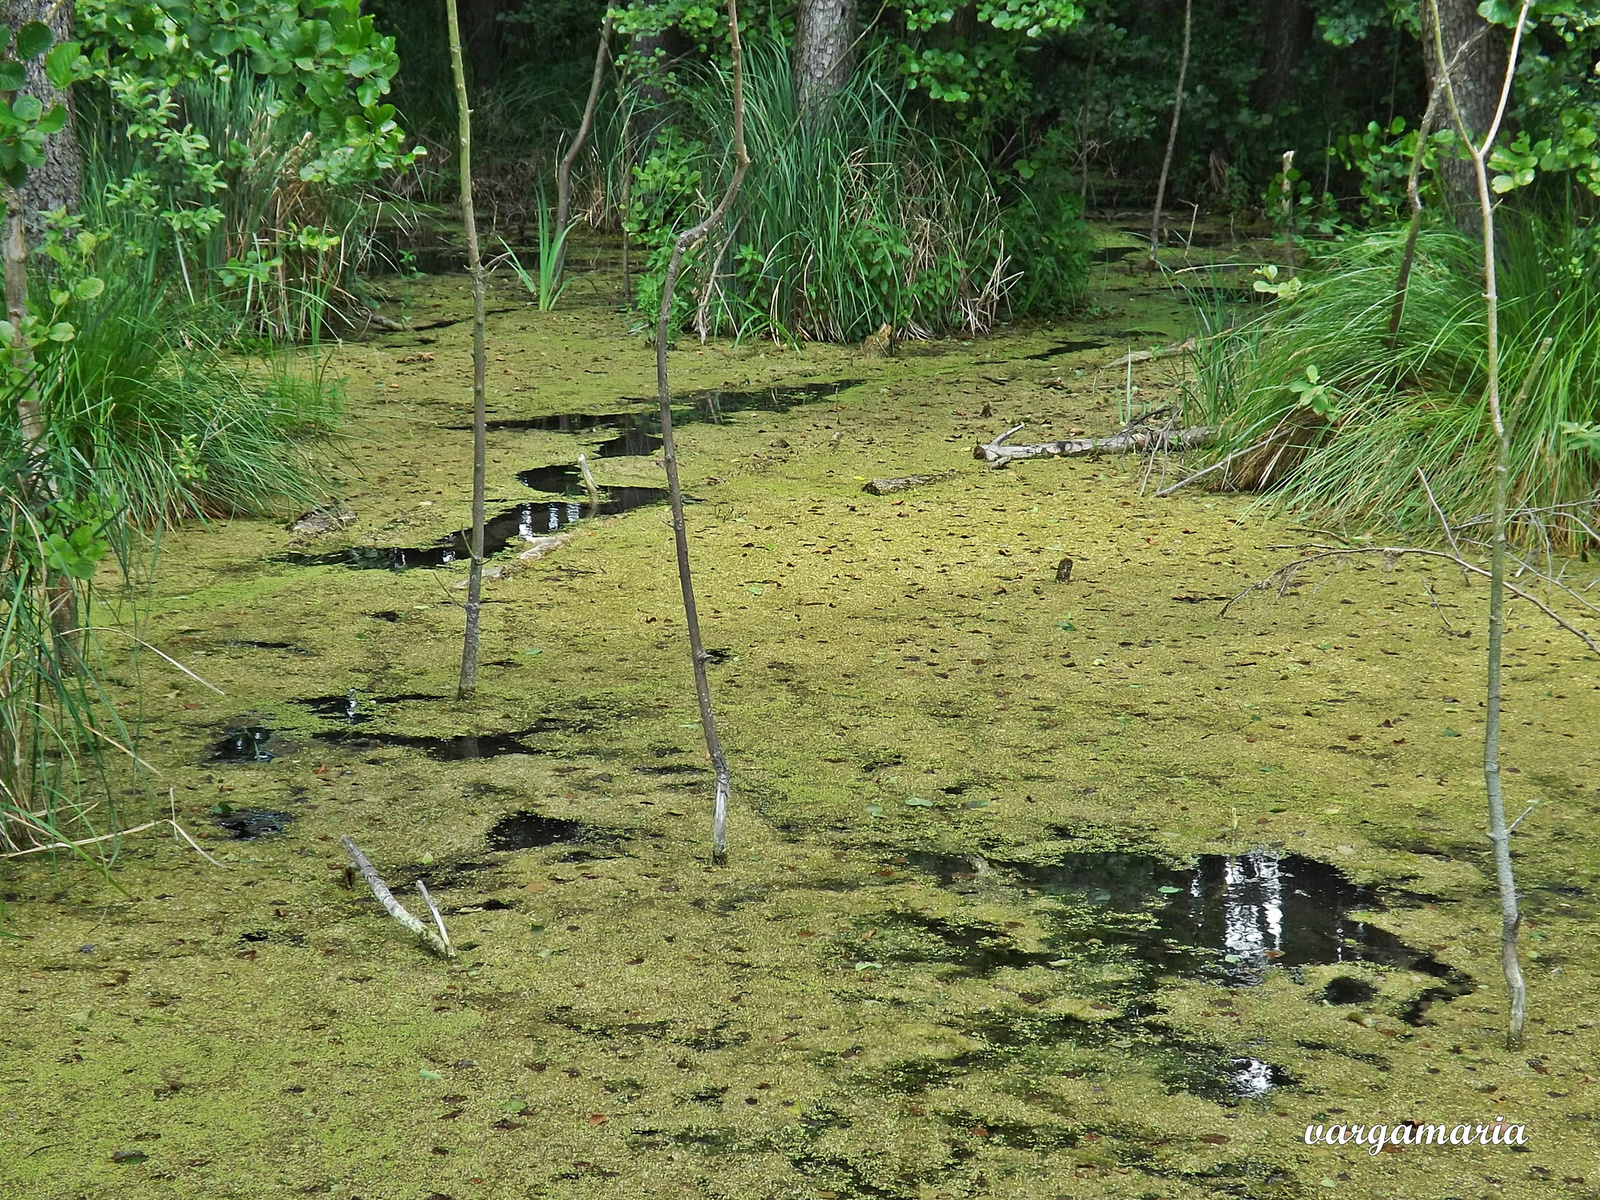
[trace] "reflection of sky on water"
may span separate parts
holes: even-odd
[[[1254,1058],[1235,1058],[1229,1075],[1232,1089],[1239,1098],[1256,1098],[1265,1094],[1276,1085],[1279,1069],[1270,1064]]]
[[[1159,919],[1169,934],[1193,947],[1221,952],[1220,972],[1234,985],[1258,984],[1272,965],[1297,966],[1357,961],[1400,963],[1419,957],[1392,935],[1351,917],[1348,910],[1371,902],[1371,896],[1328,865],[1295,856],[1281,857],[1264,850],[1231,856],[1203,856],[1187,873],[1185,884]]]

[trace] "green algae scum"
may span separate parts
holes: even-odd
[[[1224,601],[1330,536],[1272,518],[1255,498],[1195,489],[1155,498],[1181,464],[1111,457],[984,466],[970,448],[1021,421],[1041,438],[1116,430],[1120,408],[1160,403],[1178,388],[1182,359],[1150,360],[1129,384],[1114,359],[1184,333],[1167,294],[1111,271],[1093,319],[973,341],[908,343],[886,358],[839,347],[684,342],[672,352],[689,526],[717,709],[735,775],[729,866],[708,866],[711,778],[700,741],[649,396],[653,353],[603,304],[539,313],[505,290],[490,321],[489,562],[478,699],[456,702],[469,489],[469,326],[380,335],[337,350],[351,417],[335,498],[354,518],[298,534],[258,520],[195,525],[167,538],[141,633],[223,693],[146,661],[122,701],[153,774],[118,797],[125,826],[175,812],[216,864],[153,830],[121,841],[110,878],[67,860],[14,859],[1,873],[0,1195],[26,1200],[327,1196],[345,1200],[710,1197],[744,1200],[1600,1196],[1595,853],[1600,668],[1528,607],[1508,631],[1509,784],[1515,806],[1540,801],[1515,836],[1533,1008],[1526,1050],[1504,1051],[1498,920],[1478,763],[1484,594],[1442,563],[1359,561],[1220,612]],[[1308,1126],[1495,1124],[1524,1124],[1523,1146],[1307,1145]],[[428,956],[344,869],[348,833],[407,904],[426,882],[460,953]],[[414,326],[462,315],[464,278],[415,284]],[[876,497],[867,480],[913,474],[928,483]],[[590,498],[574,465],[583,453],[602,493]]]

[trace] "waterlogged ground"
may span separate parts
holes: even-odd
[[[1179,464],[1048,460],[990,472],[970,446],[1025,418],[1041,436],[1114,430],[1129,380],[1104,363],[1180,333],[1181,315],[1147,277],[1109,273],[1092,317],[1061,327],[903,347],[889,358],[833,347],[682,345],[671,355],[677,390],[721,389],[726,421],[685,424],[681,449],[713,687],[736,782],[730,866],[707,867],[708,795],[664,510],[628,487],[660,487],[648,425],[532,417],[626,412],[651,391],[651,358],[597,283],[578,280],[563,311],[540,315],[499,289],[492,305],[490,512],[510,545],[488,585],[480,699],[455,703],[464,570],[438,542],[468,522],[467,323],[349,344],[334,359],[354,423],[338,495],[354,522],[315,537],[263,522],[220,523],[167,538],[143,633],[226,693],[219,696],[149,659],[128,706],[159,779],[126,820],[176,812],[221,866],[152,831],[122,845],[113,886],[77,866],[10,865],[0,875],[11,937],[0,941],[0,1194],[33,1199],[298,1196],[408,1200],[544,1197],[917,1198],[1599,1196],[1594,811],[1600,669],[1525,609],[1509,639],[1510,802],[1541,802],[1517,833],[1533,1010],[1526,1050],[1504,1051],[1495,908],[1478,779],[1482,594],[1445,569],[1367,561],[1220,614],[1223,600],[1329,535],[1272,522],[1229,494],[1152,495]],[[1525,1123],[1526,1148],[1307,1148],[1307,1124],[1494,1121]],[[448,965],[425,955],[344,872],[338,835],[353,834],[408,902],[420,875],[439,898],[462,954]],[[417,327],[462,316],[468,297],[458,276],[412,284],[407,314]],[[570,464],[604,446],[594,467],[615,515],[583,520]],[[1169,361],[1135,369],[1136,406],[1161,400],[1176,370]],[[915,473],[942,477],[891,497],[863,494],[868,478]],[[530,562],[518,550],[554,529],[572,540]]]

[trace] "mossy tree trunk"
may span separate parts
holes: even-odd
[[[42,239],[44,214],[61,208],[76,214],[81,203],[81,159],[70,89],[57,89],[45,75],[43,55],[25,61],[26,79],[23,91],[39,100],[47,112],[60,103],[68,116],[64,128],[45,137],[45,163],[29,170],[27,179],[17,190],[26,219],[29,244],[36,244]],[[55,43],[74,40],[74,6],[70,0],[0,0],[0,21],[14,32],[28,22],[39,21],[50,28]]]

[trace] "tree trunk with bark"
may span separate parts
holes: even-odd
[[[55,88],[45,76],[43,55],[26,62],[26,82],[22,91],[37,98],[47,112],[58,103],[68,112],[65,127],[45,139],[45,164],[30,169],[26,182],[16,193],[26,218],[29,244],[37,245],[43,235],[43,214],[57,209],[78,212],[81,198],[81,163],[70,91]],[[14,31],[29,22],[36,21],[49,25],[56,43],[74,39],[74,7],[70,0],[0,0],[0,21]]]
[[[800,110],[808,119],[824,109],[848,81],[851,73],[854,46],[858,36],[859,14],[858,0],[801,0],[797,16],[792,66],[797,103]]]
[[[1472,137],[1480,138],[1493,122],[1499,100],[1508,51],[1507,30],[1489,24],[1479,15],[1476,0],[1440,0],[1423,6],[1424,61],[1430,95],[1442,70],[1435,48],[1434,21],[1445,61],[1451,62],[1450,83],[1457,112]],[[1438,167],[1447,206],[1458,227],[1476,234],[1481,229],[1474,166],[1465,152],[1443,156]]]
[[[1259,74],[1250,91],[1250,103],[1254,112],[1272,114],[1287,95],[1293,83],[1293,74],[1310,45],[1315,25],[1315,12],[1307,0],[1267,0],[1263,16],[1263,40]]]

